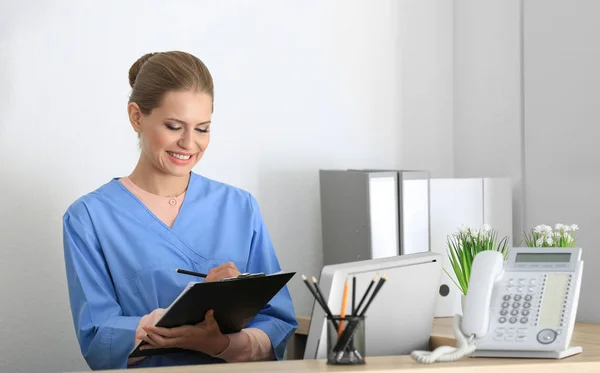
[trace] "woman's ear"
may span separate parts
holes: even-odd
[[[132,127],[137,134],[141,133],[142,126],[141,125],[142,117],[143,115],[140,108],[138,104],[134,102],[130,103],[129,103],[127,108],[128,112],[129,119],[132,126]]]

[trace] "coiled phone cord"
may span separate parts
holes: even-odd
[[[466,355],[471,353],[476,350],[476,346],[473,335],[467,338],[462,332],[460,328],[460,324],[463,316],[457,314],[454,318],[453,323],[453,330],[457,343],[457,347],[445,346],[441,346],[432,351],[414,351],[411,353],[411,357],[418,362],[428,364],[438,362],[448,362],[460,359]]]

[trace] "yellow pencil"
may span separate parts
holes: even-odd
[[[346,313],[346,307],[348,295],[348,289],[349,285],[347,280],[344,286],[342,304],[340,315],[342,319],[345,317]],[[340,322],[338,328],[338,339],[341,335],[343,330],[343,320],[340,320]]]

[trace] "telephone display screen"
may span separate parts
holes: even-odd
[[[516,256],[515,262],[518,263],[544,262],[545,263],[567,263],[570,261],[571,253],[518,253]]]

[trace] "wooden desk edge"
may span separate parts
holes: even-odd
[[[596,351],[600,351],[600,324],[577,322],[572,339],[572,345],[585,345],[586,349]],[[452,329],[453,317],[444,317],[442,318],[435,318],[432,327],[430,338],[430,349],[434,349],[440,346],[455,346],[456,344]],[[297,335],[308,336],[310,321],[310,316],[297,316],[298,326],[296,333]]]
[[[298,327],[295,333],[295,334],[300,335],[308,335],[310,322],[310,316],[299,316],[297,317]]]

